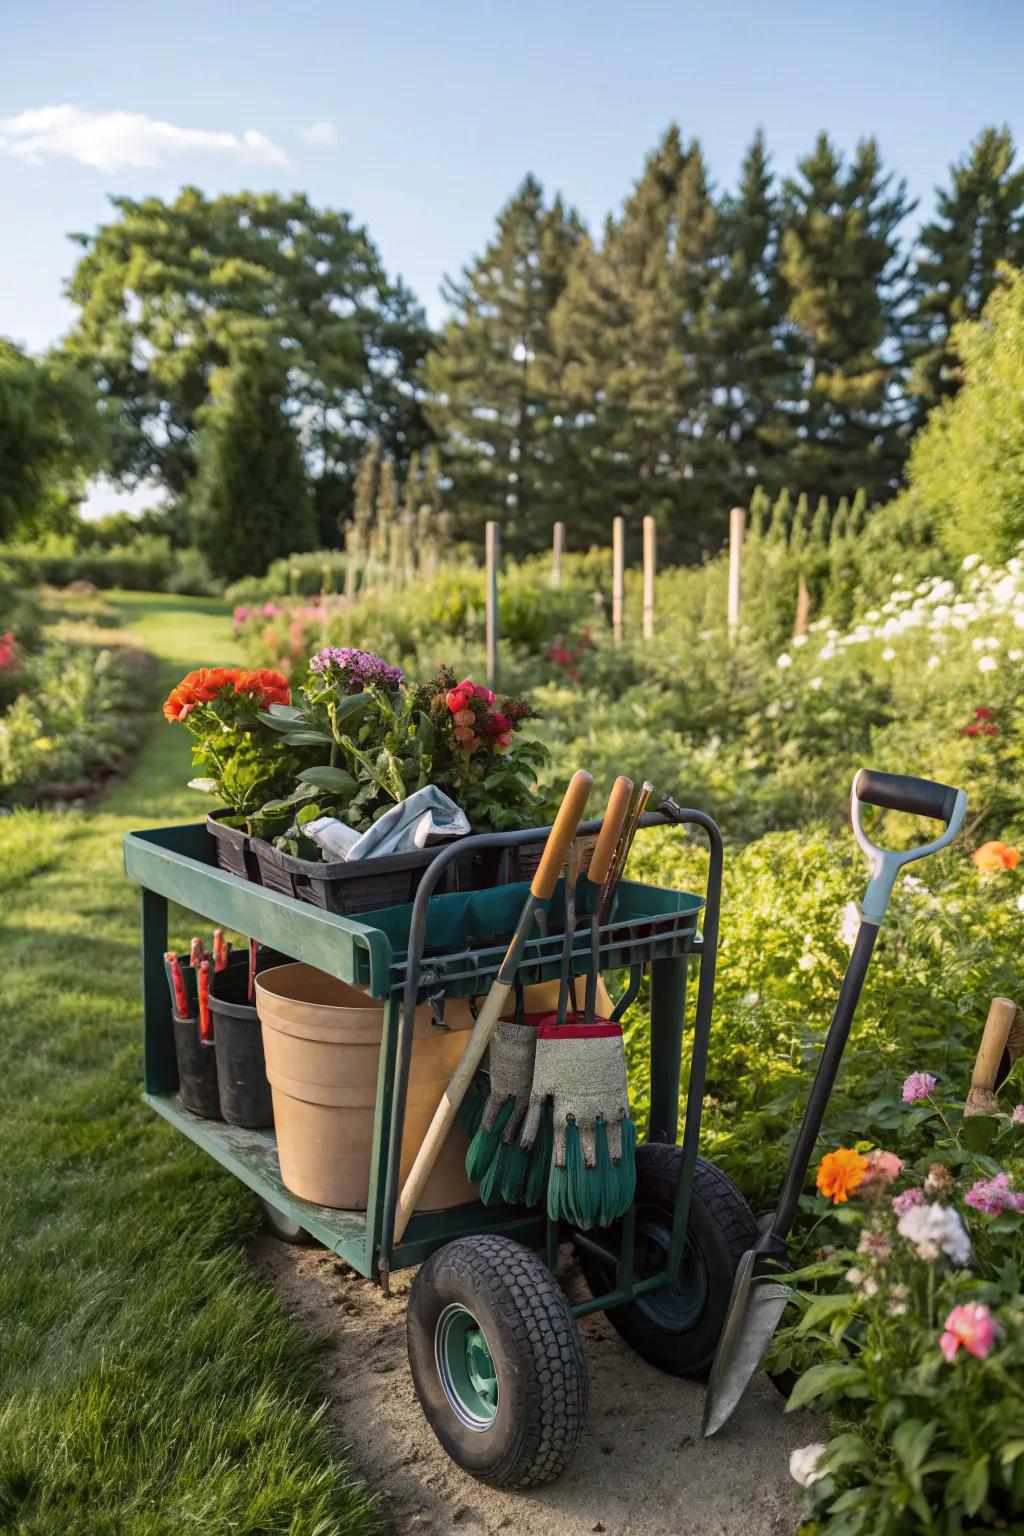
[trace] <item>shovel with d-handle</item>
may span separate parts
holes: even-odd
[[[465,1095],[501,1015],[505,1012],[524,950],[539,909],[551,898],[592,787],[592,775],[581,769],[572,776],[549,836],[510,944],[478,1016],[463,1053],[418,1152],[396,1205],[393,1242],[400,1242]]]
[[[905,866],[949,846],[961,828],[967,807],[966,792],[931,781],[862,769],[853,778],[851,816],[854,833],[872,868],[862,907],[859,929],[792,1152],[775,1214],[755,1245],[742,1255],[735,1276],[729,1306],[707,1388],[702,1430],[705,1437],[714,1434],[729,1418],[758,1367],[784,1311],[790,1291],[778,1275],[778,1265],[786,1259],[786,1242],[797,1212],[798,1202],[850,1029],[874,947],[898,875]],[[933,841],[906,851],[886,850],[873,843],[864,830],[860,811],[865,804],[945,821],[945,831]],[[775,1274],[761,1272],[764,1265],[775,1266]]]

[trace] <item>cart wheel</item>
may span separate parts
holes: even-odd
[[[704,1378],[710,1370],[728,1306],[735,1271],[741,1256],[758,1236],[755,1218],[746,1201],[727,1176],[704,1158],[696,1159],[685,1248],[678,1284],[608,1311],[608,1320],[638,1355],[670,1374]],[[664,1268],[668,1255],[675,1197],[682,1161],[681,1147],[648,1142],[637,1147],[635,1270],[638,1278],[646,1278]],[[581,1247],[577,1254],[588,1285],[596,1296],[616,1288],[615,1269]],[[619,1224],[608,1230],[609,1248],[618,1247]]]
[[[284,1242],[295,1245],[315,1245],[316,1239],[290,1217],[261,1197],[261,1202],[267,1227],[275,1237]]]
[[[568,1302],[551,1273],[531,1251],[503,1236],[464,1237],[440,1249],[419,1269],[411,1289],[407,1313],[408,1352],[415,1389],[428,1422],[449,1456],[468,1473],[492,1485],[526,1487],[552,1480],[559,1475],[577,1448],[587,1416],[588,1379],[580,1339]]]

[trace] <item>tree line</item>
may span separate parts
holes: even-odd
[[[665,554],[685,561],[718,544],[727,507],[762,487],[766,496],[887,499],[897,486],[912,437],[930,409],[960,386],[953,326],[979,315],[1006,264],[1024,267],[1024,174],[1008,129],[985,129],[939,187],[933,217],[909,235],[914,204],[871,138],[845,157],[824,133],[788,176],[777,175],[762,135],[754,136],[734,188],[714,189],[700,144],[671,126],[650,154],[620,210],[592,233],[575,210],[529,175],[501,211],[487,247],[444,287],[450,317],[435,335],[409,287],[388,277],[369,235],[346,214],[314,207],[306,197],[240,193],[212,198],[186,187],[175,200],[114,198],[114,217],[92,234],[75,236],[83,252],[67,287],[79,316],[55,356],[37,364],[7,345],[0,355],[0,455],[19,430],[5,404],[30,377],[53,409],[65,392],[70,408],[55,457],[65,493],[38,497],[22,442],[19,486],[0,501],[0,535],[53,516],[52,506],[73,503],[75,443],[81,442],[81,473],[97,467],[96,421],[82,421],[82,380],[91,380],[105,437],[103,464],[123,486],[156,482],[169,496],[168,526],[203,547],[215,572],[228,578],[261,570],[278,554],[364,538],[365,513],[355,514],[360,463],[369,455],[403,526],[428,506],[453,537],[479,541],[484,520],[499,517],[513,553],[540,547],[559,518],[579,546],[605,537],[611,515],[656,516]],[[429,455],[429,488],[417,499]]]

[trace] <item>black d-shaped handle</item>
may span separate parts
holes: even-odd
[[[940,820],[948,824],[953,813],[958,792],[955,788],[930,780],[861,768],[856,778],[855,793],[862,803]]]

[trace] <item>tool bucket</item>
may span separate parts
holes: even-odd
[[[221,1113],[218,1086],[218,1069],[214,1043],[200,1038],[198,1017],[181,1018],[173,1009],[173,1029],[179,1081],[179,1099],[184,1108],[197,1115],[210,1119],[220,1119]]]
[[[248,965],[230,965],[213,976],[209,1003],[213,1024],[220,1112],[226,1123],[248,1128],[266,1127],[274,1124],[271,1091],[266,1072],[261,1026],[255,1005],[248,1000]]]
[[[293,1194],[318,1204],[351,1211],[367,1208],[380,1053],[386,1005],[361,990],[304,964],[290,964],[264,972],[257,980],[257,1008],[262,1026],[267,1075],[271,1086],[282,1182]],[[404,1181],[464,1048],[473,1020],[467,1002],[450,1002],[441,1028],[428,1005],[416,1012],[400,1176]],[[476,1199],[476,1189],[466,1178],[464,1163],[469,1139],[460,1125],[450,1133],[421,1198],[419,1209],[445,1209]]]

